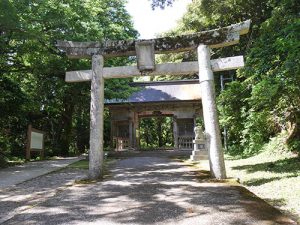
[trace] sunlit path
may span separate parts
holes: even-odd
[[[80,160],[83,158],[75,157],[70,157],[68,158],[63,158],[55,160],[39,161],[26,163],[26,164],[16,166],[3,169],[0,170],[0,190],[4,188],[7,188],[17,184],[37,177],[57,170],[65,167],[70,164]]]
[[[197,175],[196,169],[185,166],[181,163],[162,156],[152,154],[144,157],[132,157],[118,161],[111,170],[111,177],[102,182],[91,184],[83,184],[67,187],[34,207],[21,212],[3,224],[122,224],[221,224],[272,224],[279,223],[288,224],[292,222],[275,209],[259,199],[253,196],[242,187],[219,183],[213,183],[201,182],[201,176]]]

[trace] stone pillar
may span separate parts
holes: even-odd
[[[133,121],[133,147],[137,150],[139,147],[139,139],[138,134],[139,136],[138,131],[139,127],[138,114],[137,112],[134,112]]]
[[[115,123],[112,119],[112,117],[110,123],[111,128],[110,133],[110,149],[113,150],[114,150],[113,135],[114,137],[115,130],[115,126],[114,128],[115,124]]]
[[[140,123],[139,118],[137,113],[136,118],[136,146],[137,150],[140,150],[140,125],[139,121]]]
[[[92,58],[92,69],[91,90],[91,94],[90,117],[90,138],[89,161],[89,179],[97,179],[102,177],[103,173],[103,125],[104,103],[104,88],[103,67],[104,61],[103,56],[99,55],[94,55]]]
[[[177,117],[175,116],[173,116],[173,130],[174,144],[174,148],[177,149],[178,149],[178,130],[177,121]]]
[[[136,146],[136,126],[135,122],[136,124],[135,115],[136,114],[134,111],[133,116],[133,122],[132,120],[133,124],[132,137],[132,146],[135,150]]]
[[[204,121],[205,127],[205,131],[208,135],[210,167],[212,177],[219,179],[225,179],[226,175],[224,159],[224,155],[222,147],[221,136],[220,132],[219,123],[215,98],[215,94],[214,79],[210,61],[210,48],[205,45],[199,45],[198,48],[199,79],[200,85],[203,110]]]
[[[133,146],[133,125],[131,117],[129,120],[129,148],[132,148]]]

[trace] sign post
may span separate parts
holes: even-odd
[[[41,159],[44,159],[44,142],[45,132],[32,128],[32,127],[31,123],[28,127],[27,134],[27,139],[26,156],[26,160],[30,160],[32,151],[40,152],[40,155]]]

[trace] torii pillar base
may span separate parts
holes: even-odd
[[[198,45],[198,54],[199,76],[199,80],[200,84],[202,101],[204,122],[205,126],[205,131],[208,135],[208,146],[210,165],[210,169],[212,177],[219,179],[225,179],[226,175],[224,157],[222,146],[220,130],[216,104],[215,97],[215,92],[213,72],[211,67],[210,56],[210,48],[205,45]]]

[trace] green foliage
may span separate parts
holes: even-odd
[[[272,2],[264,0],[250,0],[246,1],[240,0],[194,0],[188,7],[188,11],[179,22],[177,27],[173,30],[165,33],[163,36],[172,36],[180,34],[187,34],[202,31],[213,29],[244,21],[251,18],[252,29],[249,35],[242,36],[239,45],[230,46],[225,48],[214,49],[212,53],[213,58],[233,56],[243,54],[248,50],[252,43],[252,39],[255,39],[259,34],[258,29],[261,23],[270,17],[274,4]],[[170,54],[163,56],[161,56],[160,61],[172,61],[170,62],[179,61],[194,61],[198,59],[194,51],[177,54]],[[178,79],[195,78],[195,76],[179,76],[173,77],[171,75],[170,79]]]
[[[267,111],[257,112],[251,110],[245,113],[247,114],[244,116],[245,120],[243,123],[242,138],[241,142],[240,143],[243,148],[244,148],[244,152],[242,153],[254,153],[260,150],[261,146],[267,141],[270,134],[268,120],[269,122],[269,114]]]
[[[225,85],[225,89],[221,94],[218,81],[220,73],[215,75],[221,125],[227,128],[229,151],[236,154],[252,154],[260,151],[263,145],[279,133],[286,132],[285,141],[288,145],[290,150],[300,151],[300,104],[299,100],[300,92],[300,36],[299,19],[300,2],[296,0],[251,0],[247,1],[239,0],[195,0],[189,5],[188,12],[184,15],[177,28],[163,35],[173,35],[196,32],[225,26],[243,21],[251,18],[251,29],[248,35],[242,37],[238,45],[211,51],[213,58],[241,55],[245,56],[246,65],[244,69],[238,70],[234,76],[236,81]],[[167,55],[159,58],[160,61],[186,61],[195,60],[197,55],[193,52],[183,54]],[[178,77],[168,77],[168,79],[178,79]],[[165,79],[159,77],[155,79]],[[226,75],[227,71],[222,73]]]
[[[31,1],[23,0],[18,1],[4,0],[0,4],[0,69],[1,73],[0,82],[1,107],[0,120],[0,144],[1,151],[13,155],[24,156],[26,128],[28,124],[32,123],[33,127],[44,130],[47,134],[45,143],[48,154],[68,155],[70,151],[81,152],[88,148],[90,94],[90,83],[68,84],[64,81],[65,71],[88,69],[92,66],[90,60],[70,60],[54,46],[56,40],[66,40],[83,41],[94,40],[101,41],[107,39],[128,39],[135,38],[137,33],[133,28],[132,20],[125,9],[125,0],[81,0],[77,1],[69,0],[64,1],[50,0],[35,0]],[[127,85],[131,80],[121,80],[116,79],[106,82],[105,93],[105,98],[127,97],[132,89]],[[121,65],[131,61],[126,58],[119,58],[115,60],[105,60],[106,66]]]
[[[78,161],[69,165],[68,168],[77,169],[83,169],[88,170],[89,168],[89,161],[87,160],[82,160]]]
[[[3,160],[3,156],[7,156],[11,152],[15,152],[15,149],[23,145],[21,142],[23,135],[18,132],[20,130],[20,126],[22,126],[22,121],[20,117],[24,112],[24,105],[26,101],[26,95],[20,88],[17,83],[6,76],[2,76],[0,79],[0,107],[1,111],[0,116],[0,134],[1,132],[0,139],[0,153],[3,153],[0,156]]]
[[[152,148],[168,147],[172,147],[173,145],[173,122],[171,117],[153,117],[149,118],[143,118],[140,123],[140,135],[141,147],[146,149],[149,148],[154,149]]]
[[[249,142],[247,146],[251,149],[254,144],[267,142],[268,138],[279,132],[286,130],[289,134],[288,141],[295,143],[289,147],[293,150],[300,150],[295,142],[300,136],[297,128],[300,125],[298,121],[299,116],[300,74],[300,66],[299,62],[300,58],[300,25],[300,20],[298,16],[300,5],[298,1],[286,0],[273,9],[272,16],[261,25],[260,34],[247,56],[247,66],[245,70],[240,72],[240,77],[245,79],[243,82],[251,87],[251,93],[249,97],[245,99],[249,109],[243,133],[252,133],[254,137]],[[250,135],[246,135],[244,139]]]
[[[235,81],[230,83],[226,86],[226,90],[221,93],[218,98],[218,107],[220,114],[220,122],[221,126],[228,128],[227,129],[228,142],[229,146],[238,145],[242,139],[241,131],[243,128],[244,113],[241,113],[246,110],[243,100],[249,95],[249,91],[241,82]]]

